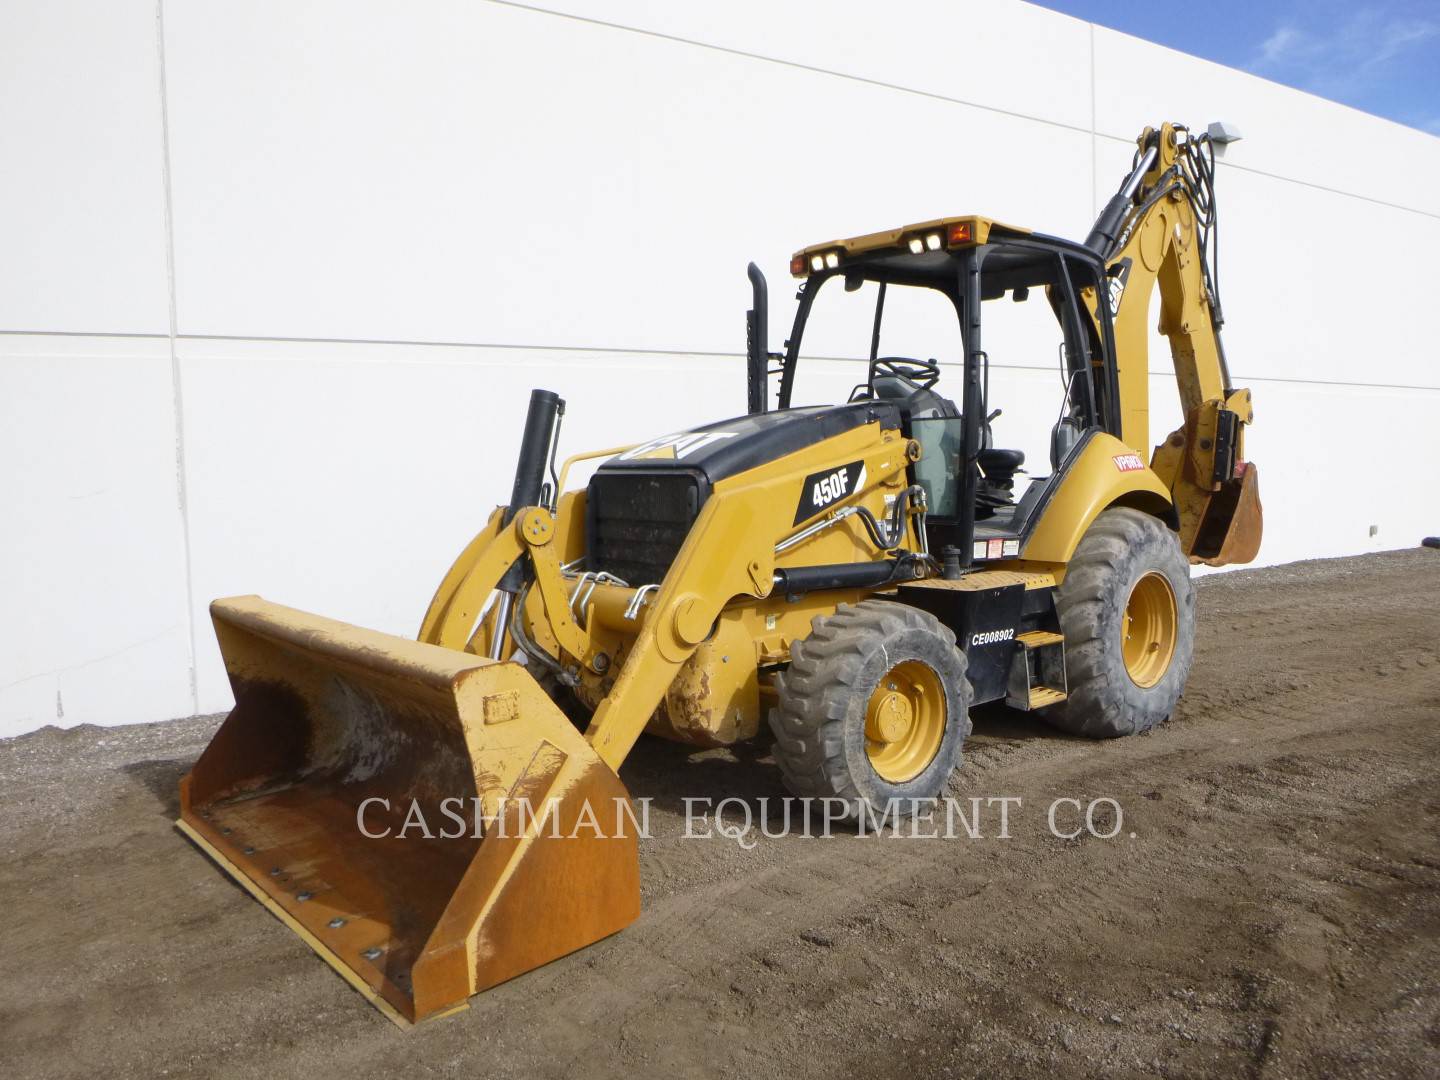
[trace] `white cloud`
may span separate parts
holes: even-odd
[[[1252,55],[1247,68],[1257,74],[1336,100],[1389,115],[1418,129],[1440,135],[1440,121],[1430,101],[1415,101],[1405,87],[1420,65],[1433,62],[1434,42],[1440,41],[1440,12],[1433,4],[1400,6],[1392,0],[1374,0],[1369,4],[1333,17],[1311,6],[1304,15],[1289,15],[1277,22]]]
[[[1356,10],[1347,19],[1330,21],[1316,20],[1324,29],[1305,27],[1293,21],[1282,22],[1261,44],[1251,64],[1253,70],[1290,81],[1330,97],[1352,91],[1369,84],[1384,73],[1384,66],[1422,43],[1440,36],[1440,20],[1401,15],[1369,7]]]
[[[1413,46],[1440,35],[1440,25],[1433,21],[1409,19],[1393,21],[1383,25],[1368,63],[1374,65],[1386,62]]]
[[[1281,24],[1262,44],[1254,65],[1269,67],[1288,62],[1297,50],[1309,51],[1312,44],[1305,33],[1293,25]]]

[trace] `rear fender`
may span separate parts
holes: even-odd
[[[1042,510],[1038,522],[1019,553],[1021,558],[1032,563],[1067,564],[1087,530],[1100,513],[1113,505],[1130,506],[1155,515],[1174,527],[1175,518],[1170,493],[1160,479],[1144,462],[1143,457],[1120,440],[1102,431],[1093,434],[1065,469],[1059,485]]]

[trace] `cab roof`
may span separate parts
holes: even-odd
[[[843,272],[848,280],[852,267],[861,279],[941,288],[953,280],[955,253],[982,245],[987,246],[983,299],[990,299],[998,290],[1051,282],[1054,274],[1053,253],[1058,252],[1098,265],[1099,255],[1081,243],[972,215],[938,219],[886,231],[806,247],[792,257],[790,268],[795,278],[826,277]]]
[[[817,244],[803,248],[792,256],[790,268],[793,276],[802,277],[827,269],[835,269],[861,256],[885,253],[923,255],[930,252],[963,248],[1007,238],[1019,238],[1031,235],[1031,230],[1002,223],[986,217],[969,215],[937,219],[908,225],[895,229]]]

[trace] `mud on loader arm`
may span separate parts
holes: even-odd
[[[483,626],[475,627],[477,617],[508,577],[521,576],[538,590],[544,610],[544,627],[563,652],[557,662],[564,668],[564,655],[597,675],[609,667],[608,640],[573,617],[570,588],[561,569],[555,516],[544,506],[525,506],[506,524],[504,507],[498,509],[447,574],[422,623],[420,640],[452,649],[476,651],[499,641],[492,653],[504,655],[513,645],[513,621],[508,626],[503,611],[492,610]],[[586,736],[603,762],[616,772],[669,687],[677,670],[707,635],[720,609],[736,592],[728,583],[696,592],[684,571],[670,574],[652,603],[644,609],[645,617],[613,688],[596,710]],[[717,514],[709,506],[691,533],[705,534]],[[527,613],[517,605],[510,620],[523,620]],[[685,563],[683,550],[676,568]]]
[[[546,628],[567,655],[598,674],[609,664],[604,640],[572,618],[569,591],[556,553],[556,521],[547,507],[525,507],[509,525],[501,525],[495,533],[483,532],[456,564],[467,561],[470,568],[436,598],[422,628],[422,640],[457,650],[466,648],[477,613],[502,580],[523,559],[543,602]],[[737,591],[729,581],[697,592],[684,570],[670,574],[652,603],[645,608],[645,619],[612,689],[597,708],[586,737],[611,770],[616,772],[685,661],[707,635],[721,608]],[[707,508],[693,530],[697,535],[714,531],[714,519],[727,517]],[[483,634],[486,642],[507,631],[493,615]],[[524,618],[524,612],[516,610],[513,619]],[[676,567],[685,565],[683,550]],[[734,532],[722,523],[720,532]]]
[[[1208,135],[1195,136],[1182,127],[1168,124],[1141,133],[1135,169],[1101,214],[1086,244],[1104,256],[1109,269],[1108,299],[1115,324],[1122,441],[1143,454],[1149,444],[1148,334],[1150,299],[1157,286],[1160,297],[1159,329],[1168,339],[1185,421],[1153,451],[1151,466],[1171,492],[1180,520],[1180,542],[1191,561],[1215,565],[1250,562],[1258,552],[1263,527],[1256,466],[1244,460],[1244,428],[1253,418],[1250,390],[1232,388],[1220,336],[1223,321],[1211,262],[1214,254],[1213,153]],[[1099,300],[1091,294],[1092,313]]]
[[[721,482],[701,510],[663,582],[648,603],[636,607],[637,634],[624,647],[620,670],[608,693],[597,706],[584,736],[604,763],[617,772],[686,661],[709,636],[724,607],[738,596],[765,597],[773,587],[776,539],[790,530],[785,501],[768,497],[773,488],[794,483],[795,474],[816,467],[810,462],[781,461],[747,477],[744,484]],[[582,626],[572,615],[570,588],[561,567],[555,518],[545,507],[527,507],[507,526],[500,524],[500,509],[459,559],[441,587],[421,628],[422,641],[464,649],[477,613],[516,560],[526,559],[544,609],[544,630],[553,637],[565,656],[597,675],[607,670],[614,641],[594,619]],[[487,642],[497,631],[493,615],[482,634]],[[887,448],[883,456],[902,462],[898,453]]]
[[[561,571],[560,534],[568,526],[565,501],[559,502],[561,530],[546,507],[526,507],[507,528],[495,516],[462,556],[433,603],[421,634],[435,644],[464,643],[485,596],[497,587],[515,559],[524,557],[543,604],[543,615],[531,628],[552,637],[563,653],[556,659],[569,671],[576,662],[591,679],[619,664],[618,674],[596,706],[585,736],[602,762],[617,771],[691,655],[710,637],[725,607],[738,598],[765,598],[775,589],[778,543],[795,532],[794,496],[806,475],[859,458],[872,482],[901,490],[909,460],[906,440],[871,424],[777,459],[716,483],[657,590],[642,606],[639,595],[631,590],[634,632],[619,640],[597,617],[578,622],[570,604],[578,582]],[[493,616],[485,639],[496,632]]]

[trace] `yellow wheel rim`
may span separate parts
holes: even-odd
[[[946,705],[943,685],[938,674],[922,661],[908,661],[896,665],[882,679],[868,701],[865,716],[866,753],[871,765],[880,777],[889,783],[902,783],[920,775],[936,756],[945,737]]]
[[[1178,614],[1174,591],[1165,575],[1155,570],[1140,577],[1133,586],[1126,606],[1121,629],[1121,641],[1124,664],[1131,679],[1138,687],[1149,688],[1157,684],[1168,670],[1174,654],[1178,629]]]

